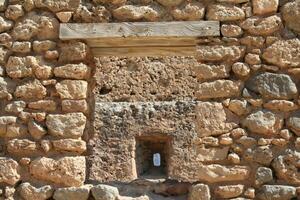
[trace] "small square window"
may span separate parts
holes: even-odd
[[[165,137],[139,137],[137,138],[136,139],[136,166],[138,177],[145,178],[149,178],[153,179],[158,178],[167,178],[167,172],[169,152],[169,146],[170,142],[169,138]]]

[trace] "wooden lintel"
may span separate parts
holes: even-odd
[[[60,31],[59,36],[61,40],[84,39],[88,40],[91,39],[119,38],[140,37],[193,37],[216,36],[220,36],[220,23],[217,21],[182,21],[178,22],[139,22],[131,23],[132,22],[117,23],[64,23],[60,24]]]
[[[136,57],[155,56],[159,56],[157,57],[164,56],[195,56],[196,50],[196,46],[190,46],[188,47],[133,47],[125,47],[105,48],[91,48],[93,55],[97,57],[109,56],[128,57]]]

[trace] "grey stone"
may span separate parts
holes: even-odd
[[[273,180],[273,176],[272,171],[270,168],[264,167],[259,167],[256,172],[255,179],[255,183],[258,187],[259,186],[272,181]]]
[[[260,190],[257,196],[258,199],[263,200],[289,200],[296,196],[296,188],[291,186],[275,185],[264,185]]]
[[[300,136],[300,111],[296,111],[298,112],[295,112],[291,115],[287,121],[287,126],[298,136]]]
[[[266,72],[261,74],[257,75],[252,78],[246,83],[246,87],[251,90],[260,94],[263,98],[270,99],[292,99],[297,95],[298,91],[296,86],[292,79],[288,75],[282,74],[277,74]]]
[[[91,189],[93,196],[95,199],[96,200],[117,200],[115,199],[119,196],[119,192],[117,188],[112,186],[107,185],[103,185],[102,184],[95,186]]]
[[[205,200],[210,200],[211,198],[209,186],[204,184],[199,184],[192,186],[191,190],[189,194],[188,200],[194,200],[198,199]]]

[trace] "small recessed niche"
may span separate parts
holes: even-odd
[[[167,178],[167,169],[168,165],[170,140],[166,137],[139,137],[137,138],[136,139],[136,165],[137,173],[138,177],[143,178]]]

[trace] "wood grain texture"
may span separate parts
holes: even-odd
[[[87,40],[87,44],[91,47],[128,47],[132,46],[137,47],[145,46],[149,47],[162,46],[193,46],[197,45],[197,43],[198,39],[193,37],[150,37],[152,38],[146,37],[131,37],[126,39],[122,38],[115,38],[95,39],[89,39]]]
[[[196,46],[191,46],[187,47],[125,47],[105,48],[91,48],[93,55],[94,56],[99,57],[108,56],[129,57],[134,57],[155,56],[195,56],[196,50]]]
[[[73,23],[64,23],[60,24],[60,31],[59,35],[60,39],[64,40],[79,39],[96,39],[115,38],[142,37],[192,37],[215,36],[220,36],[220,23],[217,21],[186,21],[184,22],[139,22],[131,23],[127,22],[121,23],[79,23],[81,24]]]

